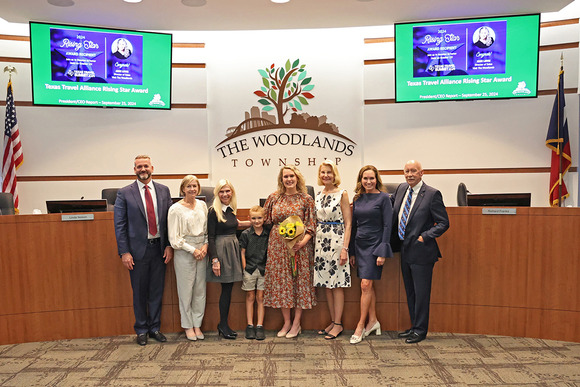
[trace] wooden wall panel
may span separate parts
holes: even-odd
[[[526,281],[516,279],[525,278],[528,253],[526,248],[529,237],[523,230],[528,228],[528,209],[518,208],[518,215],[476,215],[472,213],[452,216],[450,221],[451,227],[439,242],[443,257],[435,266],[432,301],[456,304],[509,306],[514,307],[524,307],[526,300]]]
[[[5,309],[6,313],[26,313],[83,308],[93,308],[131,305],[131,290],[126,273],[115,269],[119,264],[114,241],[114,234],[110,218],[92,221],[74,222],[60,222],[60,215],[39,216],[47,222],[36,222],[36,215],[14,217],[17,222],[0,224],[1,232],[16,234],[14,239],[7,238],[6,244],[11,244],[16,247],[2,261],[2,283],[0,287],[10,300]]]
[[[0,328],[2,332],[0,336],[0,345],[16,343],[94,337],[112,336],[133,333],[132,323],[133,319],[133,312],[132,307],[113,307],[111,308],[60,310],[33,313],[5,314],[0,314]]]
[[[527,321],[525,334],[523,336],[565,341],[580,341],[580,311],[569,311],[540,309],[526,309]]]
[[[577,248],[580,242],[580,208],[518,208],[518,215],[481,215],[481,208],[456,207],[448,209],[452,228],[439,240],[443,258],[435,265],[430,326],[431,331],[476,333],[535,337],[580,342],[580,254]],[[0,289],[4,302],[0,314],[0,344],[67,338],[106,336],[133,333],[132,295],[128,273],[117,256],[112,213],[95,213],[93,221],[62,222],[59,214],[0,216]],[[378,316],[384,330],[403,330],[409,327],[409,319],[399,265],[400,261],[398,255],[386,262],[382,280],[376,283]],[[162,322],[162,330],[169,332],[181,331],[174,269],[171,263],[167,269]],[[353,269],[353,286],[345,291],[344,327],[354,329],[359,317],[360,284]],[[324,289],[317,289],[318,305],[312,310],[304,311],[303,329],[321,329],[330,321]],[[209,283],[206,313],[202,329],[214,332],[219,320],[218,303],[221,288],[219,284]],[[234,287],[230,317],[230,325],[239,331],[245,328],[245,294],[237,282]],[[283,323],[280,311],[267,308],[265,325],[268,330],[278,330]]]
[[[526,336],[526,309],[480,305],[459,305],[431,303],[430,326],[430,332],[448,332],[477,334],[489,334],[521,337]]]
[[[570,209],[560,209],[556,212],[544,210],[535,217],[529,228],[529,259],[527,269],[527,277],[529,282],[526,305],[533,308],[556,309],[566,311],[580,311],[580,293],[578,285],[580,281],[580,218]],[[547,227],[540,227],[540,225],[550,225]]]

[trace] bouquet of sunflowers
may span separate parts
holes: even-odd
[[[289,249],[290,261],[292,273],[294,277],[297,275],[298,270],[294,252],[292,247],[301,239],[297,237],[301,236],[304,232],[304,225],[301,220],[299,216],[290,216],[283,221],[279,226],[279,234],[283,239]]]

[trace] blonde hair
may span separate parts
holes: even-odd
[[[264,217],[265,215],[266,210],[262,207],[258,205],[255,205],[249,209],[249,213],[261,213]]]
[[[384,191],[383,184],[378,171],[376,167],[372,165],[366,165],[360,169],[358,174],[356,186],[355,191],[355,195],[353,198],[353,202],[357,200],[360,196],[362,194],[366,192],[364,188],[361,183],[364,172],[370,170],[374,172],[377,181],[376,185],[376,189],[380,191]]]
[[[220,179],[214,189],[214,194],[213,207],[217,217],[218,221],[224,223],[226,222],[223,212],[222,205],[219,195],[220,190],[224,187],[227,186],[231,189],[232,193],[231,200],[229,205],[232,209],[235,216],[237,213],[237,200],[235,190],[233,186],[229,180],[225,179]]]
[[[199,181],[197,177],[194,175],[186,175],[182,180],[180,186],[179,192],[181,196],[185,196],[184,188],[188,185],[193,181],[197,182],[198,190],[198,196],[201,189],[201,186]]]
[[[320,177],[320,173],[323,166],[327,166],[331,168],[334,177],[333,181],[333,185],[337,188],[340,184],[341,182],[340,173],[339,175],[338,169],[335,163],[330,160],[326,159],[320,165],[318,169],[318,185],[324,185]]]
[[[292,171],[296,175],[297,181],[296,187],[298,192],[307,193],[304,177],[295,165],[286,165],[281,168],[279,172],[278,179],[278,193],[283,194],[286,192],[286,188],[283,183],[283,170],[288,169]]]

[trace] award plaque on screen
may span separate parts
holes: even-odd
[[[537,97],[538,81],[540,14],[532,14],[461,19],[395,23],[395,88],[396,102],[418,102]]]
[[[168,34],[83,26],[30,22],[30,38],[33,105],[40,105],[164,109],[171,109],[171,85],[172,35]]]

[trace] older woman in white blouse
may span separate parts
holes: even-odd
[[[188,175],[183,178],[180,187],[180,193],[185,197],[170,207],[168,214],[168,231],[170,243],[174,249],[174,265],[177,283],[181,321],[181,325],[185,330],[186,338],[193,341],[204,338],[201,328],[205,310],[206,298],[206,272],[207,262],[206,257],[208,246],[207,221],[207,207],[205,202],[195,198],[201,190],[199,180],[194,175]]]

